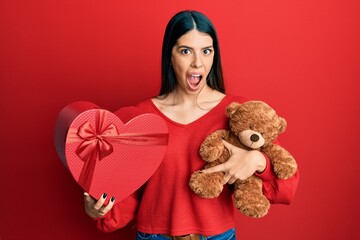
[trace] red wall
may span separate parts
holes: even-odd
[[[132,239],[134,232],[131,226],[111,234],[104,234],[98,231],[83,210],[82,192],[57,157],[53,145],[53,128],[57,113],[68,103],[78,100],[92,101],[105,108],[113,110],[156,94],[160,85],[160,54],[162,35],[168,19],[176,12],[183,9],[196,9],[205,13],[214,21],[219,34],[228,93],[241,95],[266,101],[288,120],[288,129],[280,138],[282,145],[292,152],[298,161],[301,172],[301,180],[297,194],[291,206],[274,205],[264,219],[249,219],[237,213],[239,239],[360,239],[357,225],[360,220],[359,196],[357,182],[360,163],[356,149],[360,132],[358,121],[359,115],[360,45],[360,6],[358,0],[306,0],[298,1],[280,0],[224,1],[196,0],[115,1],[73,0],[51,1],[0,0],[0,105],[1,109],[0,214],[0,235],[2,240],[24,239]]]

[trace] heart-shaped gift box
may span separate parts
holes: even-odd
[[[154,173],[161,163],[167,147],[168,131],[166,123],[157,115],[149,113],[138,115],[125,123],[114,113],[101,108],[90,102],[83,101],[72,103],[63,108],[59,114],[56,122],[55,131],[55,145],[58,155],[64,164],[81,187],[93,197],[98,200],[104,192],[110,196],[114,196],[117,201],[121,201],[132,194],[144,184]]]

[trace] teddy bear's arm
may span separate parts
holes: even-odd
[[[226,130],[216,130],[207,137],[203,142],[200,147],[199,153],[203,160],[207,162],[212,162],[219,159],[222,155],[229,155],[228,151],[223,144],[222,139],[227,139],[228,134],[230,133]]]
[[[279,145],[275,144],[272,144],[262,149],[262,150],[268,157],[271,163],[274,172],[277,176],[278,178],[283,179],[287,179],[293,176],[295,173],[297,169],[297,164],[295,160],[291,154],[284,148]]]

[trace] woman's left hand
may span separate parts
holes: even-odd
[[[224,146],[229,150],[230,154],[230,158],[226,162],[216,166],[202,170],[203,173],[224,172],[225,174],[223,182],[225,185],[226,183],[233,184],[237,180],[245,180],[256,172],[261,172],[265,170],[266,166],[266,160],[264,155],[260,152],[256,150],[252,150],[248,151],[233,145],[224,140],[223,141]]]

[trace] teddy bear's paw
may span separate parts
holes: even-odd
[[[252,196],[245,197],[240,200],[236,201],[235,199],[235,204],[236,206],[244,215],[255,218],[260,218],[266,215],[267,214],[270,207],[270,203],[266,197],[262,196],[256,196],[258,197]]]
[[[277,177],[281,179],[287,179],[293,176],[294,176],[295,173],[297,168],[297,164],[296,164],[295,160],[290,160],[288,161],[284,161],[274,162],[273,165],[273,170]]]
[[[190,188],[192,189],[194,193],[203,198],[214,198],[219,196],[223,189],[223,185],[222,182],[223,176],[220,175],[222,174],[212,173],[207,174],[205,173],[200,172],[202,171],[198,171],[194,173],[193,173],[190,179],[189,184]]]

